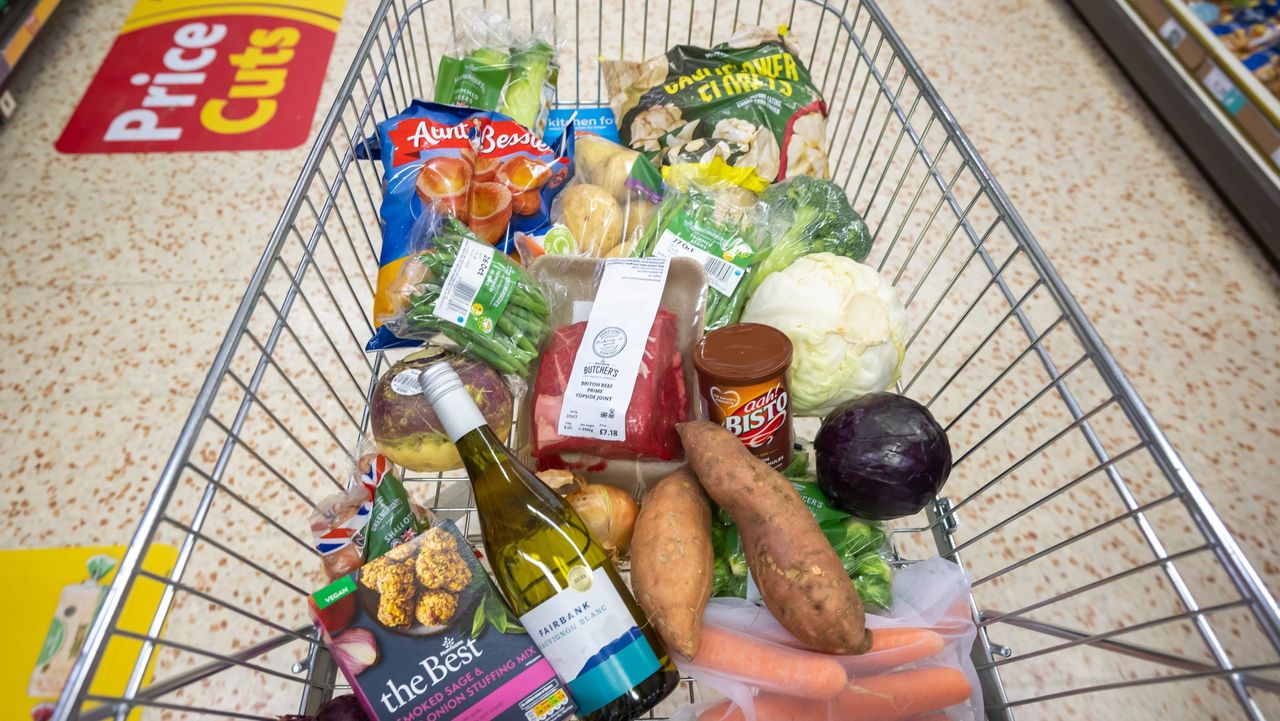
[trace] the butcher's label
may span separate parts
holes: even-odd
[[[625,421],[650,332],[653,326],[668,272],[669,261],[666,257],[607,259],[587,324],[583,340],[577,351],[565,393],[558,428],[559,435],[592,438],[620,442],[626,440]]]
[[[492,334],[514,292],[517,281],[517,268],[498,259],[492,246],[472,241],[463,243],[440,291],[440,296],[434,310],[434,315],[449,322],[487,336]]]
[[[286,149],[306,142],[345,0],[281,0],[255,5],[186,0],[138,0],[55,146],[65,153],[161,152]]]
[[[706,272],[710,287],[724,295],[731,295],[748,270],[753,252],[751,247],[736,234],[710,221],[696,219],[681,211],[676,215],[655,244],[653,255],[657,257],[689,257],[699,262]]]

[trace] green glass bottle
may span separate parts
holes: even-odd
[[[456,373],[446,361],[430,365],[421,375],[421,388],[460,453],[473,485],[485,549],[498,584],[535,643],[568,686],[585,721],[626,721],[639,717],[667,696],[679,682],[678,672],[656,632],[613,567],[604,549],[572,507],[515,459],[490,428]]]

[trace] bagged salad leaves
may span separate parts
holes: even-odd
[[[601,61],[602,72],[623,144],[644,152],[661,166],[689,163],[701,166],[706,172],[758,192],[771,182],[800,174],[828,178],[828,161],[825,146],[826,105],[803,63],[779,32],[746,26],[727,42],[708,48],[686,45],[674,46],[666,54],[643,61]]]
[[[461,10],[455,15],[453,42],[439,62],[434,98],[436,102],[501,112],[540,135],[545,132],[558,77],[557,48],[549,28],[543,28],[531,33],[521,33],[500,13],[474,7]]]
[[[526,377],[548,331],[548,304],[538,283],[515,261],[475,236],[458,218],[447,214],[426,213],[414,224],[413,247],[422,249],[404,261],[390,291],[392,312],[382,318],[383,328],[399,339],[425,341],[442,334],[459,346],[461,352],[489,364],[502,373]]]
[[[555,199],[551,212],[551,225],[539,233],[516,235],[516,247],[525,263],[543,254],[595,257],[627,257],[632,255],[641,236],[652,219],[662,198],[663,180],[657,169],[640,153],[590,133],[579,132],[575,144],[575,177]]]
[[[362,152],[378,156],[383,163],[384,196],[379,210],[383,225],[383,239],[373,311],[376,333],[365,348],[375,350],[418,344],[396,336],[380,324],[397,313],[394,282],[414,248],[410,237],[414,224],[429,210],[453,216],[477,238],[504,253],[514,252],[513,232],[530,231],[546,225],[552,201],[573,175],[574,132],[570,125],[561,137],[547,142],[514,120],[498,113],[415,101],[406,111],[379,124],[376,139],[360,145]]]

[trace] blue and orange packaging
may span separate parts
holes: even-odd
[[[379,210],[384,228],[373,311],[376,332],[365,348],[371,351],[416,345],[420,343],[397,338],[381,324],[395,312],[389,291],[405,259],[422,249],[413,246],[413,225],[428,207],[453,215],[466,224],[480,240],[513,254],[515,232],[534,232],[547,225],[552,201],[573,176],[574,130],[572,125],[544,139],[514,120],[499,113],[415,100],[405,111],[379,124],[375,141],[362,144],[363,154],[379,156],[383,166],[384,196]]]
[[[563,721],[577,709],[566,687],[508,608],[465,539],[451,521],[444,521],[310,596],[309,603],[327,645],[369,718],[376,721],[431,719],[435,721]]]

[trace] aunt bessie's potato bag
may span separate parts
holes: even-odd
[[[391,286],[406,258],[423,248],[413,247],[413,224],[429,208],[458,217],[481,240],[508,254],[514,252],[514,232],[534,232],[546,225],[552,201],[573,175],[574,130],[571,125],[549,142],[506,115],[415,100],[407,110],[379,124],[376,139],[361,146],[362,155],[378,155],[383,165],[384,196],[380,208],[383,236],[373,314],[376,332],[365,348],[375,350],[415,345],[420,342],[401,340],[381,324],[394,313]]]

